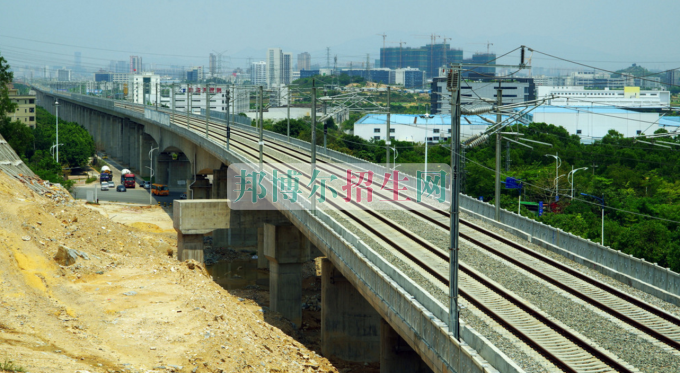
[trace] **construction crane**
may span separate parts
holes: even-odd
[[[402,45],[407,43],[400,40],[399,42],[389,42],[387,43],[399,44],[399,68],[403,68],[402,59]],[[381,63],[382,65],[382,62]]]
[[[386,36],[387,36],[384,32],[381,34],[377,34],[375,35],[382,36],[383,40],[383,49],[386,48]]]
[[[483,45],[487,45],[487,54],[491,53],[490,52],[490,46],[495,44],[489,42],[488,40],[486,43],[467,43],[470,44],[475,44],[479,45],[479,44]]]
[[[448,64],[447,57],[446,41],[448,40],[452,40],[452,38],[447,38],[446,36],[442,36],[442,54],[443,52],[442,60],[443,66],[446,66]]]

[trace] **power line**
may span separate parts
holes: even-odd
[[[610,206],[605,205],[604,208],[649,218],[673,223],[680,224],[680,221],[677,221],[669,219],[661,218],[650,215],[635,212],[621,209]],[[570,195],[560,194],[563,196],[577,201],[596,206],[602,208],[601,204],[578,198],[571,198]],[[523,182],[523,184],[536,189],[547,192],[552,193],[552,189],[544,188],[540,186],[529,183]],[[488,167],[476,161],[469,158],[465,159],[487,170],[492,172],[496,172],[495,170]],[[511,175],[500,172],[502,176],[511,177]],[[560,195],[558,192],[557,195]]]
[[[613,74],[625,75],[630,77],[630,78],[643,80],[658,83],[657,81],[649,79],[645,79],[644,77],[629,75],[625,73],[621,73],[597,67],[585,64],[571,60],[556,56],[543,52],[533,49],[529,48],[529,50],[538,53],[560,60],[582,66],[590,68],[597,70],[604,71]],[[663,71],[657,74],[663,73],[680,69],[680,67],[676,68]],[[670,84],[669,82],[668,86],[680,87],[680,85]]]

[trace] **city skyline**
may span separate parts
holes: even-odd
[[[247,38],[222,39],[216,38],[198,38],[180,33],[170,38],[162,37],[166,30],[147,16],[152,13],[165,24],[197,21],[227,32],[239,30],[245,21],[233,20],[221,26],[226,8],[215,7],[215,12],[174,12],[179,3],[150,1],[134,5],[138,12],[127,12],[124,5],[133,3],[122,0],[122,6],[110,8],[109,15],[86,33],[76,32],[78,24],[64,24],[48,32],[48,20],[76,9],[81,16],[87,18],[101,11],[100,6],[77,0],[65,0],[62,7],[34,7],[35,4],[16,3],[11,6],[17,11],[30,8],[36,27],[26,28],[16,19],[7,19],[6,31],[0,34],[0,51],[13,66],[75,66],[74,53],[81,52],[81,68],[90,72],[106,67],[111,60],[128,60],[130,55],[139,55],[146,62],[162,68],[172,65],[209,67],[208,55],[215,50],[225,50],[230,62],[224,69],[247,68],[250,62],[265,60],[267,48],[280,48],[294,55],[307,52],[311,55],[311,64],[325,65],[327,58],[326,48],[330,48],[331,59],[337,55],[339,65],[354,61],[365,61],[368,54],[372,63],[379,58],[379,51],[383,44],[382,33],[386,34],[387,47],[403,40],[408,48],[430,44],[430,34],[440,35],[434,41],[441,44],[444,35],[452,48],[462,49],[465,57],[487,50],[487,42],[493,43],[489,49],[499,55],[523,45],[564,58],[612,69],[624,68],[634,62],[658,70],[673,68],[680,60],[680,52],[658,46],[672,45],[672,33],[658,33],[658,28],[671,30],[672,12],[656,14],[654,29],[640,23],[639,14],[647,9],[639,4],[627,4],[625,10],[609,6],[620,4],[609,1],[593,3],[581,1],[555,5],[534,4],[530,7],[508,7],[500,1],[488,1],[488,9],[503,8],[503,12],[488,12],[480,23],[465,16],[453,24],[446,19],[456,6],[425,0],[423,6],[437,7],[425,22],[404,23],[397,28],[391,20],[407,15],[405,2],[399,2],[384,10],[384,17],[354,28],[346,27],[342,18],[352,12],[345,9],[334,10],[332,19],[311,17],[309,27],[272,30],[278,22],[266,22],[274,17],[297,16],[281,4],[268,4],[268,12],[257,11],[258,16],[263,22],[262,32],[250,32]],[[577,66],[536,54],[531,62],[537,67],[556,68]],[[241,4],[236,8],[245,12],[259,8],[259,4]],[[316,5],[308,10],[325,14],[331,6]],[[515,63],[519,55],[515,51],[499,63]],[[360,3],[364,10],[378,9],[383,5]],[[577,20],[567,16],[570,10],[580,12]],[[604,14],[611,14],[613,8],[617,17],[597,17]],[[316,29],[313,34],[302,32],[310,28]],[[350,0],[347,9],[353,4],[358,2]],[[660,1],[674,6],[670,1]]]

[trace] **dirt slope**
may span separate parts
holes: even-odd
[[[150,372],[297,372],[336,371],[327,361],[264,321],[259,308],[229,294],[210,279],[202,267],[194,263],[180,263],[168,256],[168,250],[176,249],[176,242],[164,234],[158,234],[113,222],[98,212],[75,202],[58,204],[35,194],[0,171],[0,362],[9,359],[30,372]],[[53,259],[61,244],[80,253],[77,263],[62,267]]]

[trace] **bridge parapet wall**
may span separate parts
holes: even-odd
[[[621,252],[531,219],[506,210],[501,209],[500,222],[495,222],[495,206],[461,194],[460,207],[475,215],[490,224],[556,253],[587,266],[628,285],[653,295],[663,300],[680,306],[680,274],[671,270]]]

